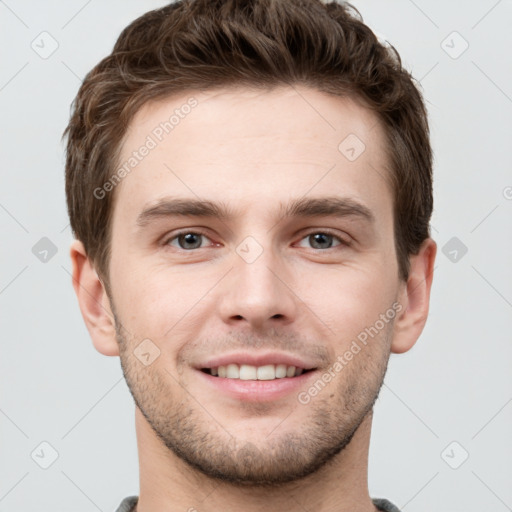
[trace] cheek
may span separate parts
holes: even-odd
[[[218,280],[218,274],[209,269],[202,272],[191,270],[184,267],[171,268],[132,260],[125,258],[121,265],[115,265],[115,270],[111,272],[111,281],[116,309],[129,330],[138,337],[145,337],[156,340],[163,340],[177,334],[182,329],[186,329],[197,315],[210,305],[208,292]]]
[[[322,283],[322,287],[303,287],[301,297],[309,307],[330,330],[325,332],[336,340],[336,344],[343,343],[348,343],[366,328],[374,325],[377,320],[391,308],[397,294],[396,285],[386,273],[385,267],[377,264],[365,268],[342,268],[334,271],[324,272],[316,282]]]

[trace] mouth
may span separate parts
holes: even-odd
[[[318,362],[304,355],[276,351],[256,352],[233,351],[204,360],[193,365],[199,378],[199,382],[212,392],[211,400],[229,398],[238,403],[242,401],[259,402],[271,402],[282,403],[281,400],[289,400],[311,382],[319,372]]]
[[[231,363],[231,364],[208,368],[200,368],[202,372],[214,377],[229,379],[236,379],[244,381],[256,380],[261,381],[270,381],[280,379],[288,379],[297,377],[301,375],[315,370],[315,368],[307,369],[291,365],[281,364],[269,364],[261,366],[256,366],[252,365]]]
[[[260,366],[230,363],[226,365],[196,368],[197,375],[204,386],[212,391],[211,400],[216,401],[222,397],[233,400],[237,404],[244,402],[260,402],[282,404],[282,400],[295,400],[300,392],[311,385],[318,373],[317,368],[303,368],[299,366],[284,364],[266,364]]]

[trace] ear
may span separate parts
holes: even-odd
[[[94,346],[102,355],[113,356],[120,355],[115,333],[115,324],[109,300],[106,291],[86,253],[84,246],[79,240],[74,240],[70,247],[70,254],[73,269],[72,273],[74,290],[78,299],[80,309]]]
[[[425,325],[428,316],[430,295],[433,277],[434,263],[438,245],[431,238],[427,238],[421,245],[418,254],[410,256],[410,270],[409,277],[406,283],[402,283],[398,299],[402,307],[395,320],[393,341],[390,348],[393,353],[402,353],[411,349],[419,337]]]

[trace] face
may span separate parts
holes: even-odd
[[[145,105],[135,116],[123,144],[121,163],[137,154],[137,162],[115,190],[110,269],[111,298],[123,371],[136,403],[148,424],[169,450],[206,475],[242,485],[270,485],[294,480],[317,470],[339,453],[371,410],[386,371],[400,286],[393,234],[392,194],[388,185],[383,131],[374,114],[351,100],[332,97],[311,89],[282,87],[267,91],[228,89],[184,95]],[[172,130],[164,124],[177,109]]]

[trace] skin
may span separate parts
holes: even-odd
[[[412,255],[409,281],[400,281],[393,235],[392,193],[387,182],[384,130],[375,115],[352,99],[333,97],[306,87],[281,87],[268,91],[233,89],[189,93],[146,104],[134,117],[124,141],[120,161],[124,162],[161,121],[193,95],[199,103],[115,189],[110,270],[111,298],[107,294],[80,240],[71,245],[74,285],[81,311],[96,349],[102,354],[120,357],[125,377],[136,402],[135,415],[140,467],[140,494],[137,512],[192,510],[282,511],[292,507],[318,511],[374,511],[366,480],[373,405],[384,379],[389,355],[408,351],[420,336],[427,318],[436,249],[433,239],[425,240],[417,255]],[[402,309],[342,368],[327,386],[306,404],[299,403],[296,391],[277,400],[246,402],[228,397],[200,379],[193,364],[234,349],[253,351],[276,349],[312,359],[318,369],[315,379],[325,373],[365,328],[374,324],[396,302]],[[373,224],[357,217],[284,218],[279,206],[297,198],[350,197],[373,212]],[[226,219],[183,216],[157,219],[140,228],[136,216],[155,202],[169,196],[223,202],[235,215]],[[349,161],[337,147],[352,132],[367,146],[357,160]],[[261,255],[249,264],[236,250],[248,235],[260,245]],[[145,338],[161,352],[147,367],[133,353]],[[205,233],[187,244],[175,236],[181,230]],[[322,239],[308,236],[325,230],[335,236]],[[312,380],[306,380],[301,391],[310,389]]]

